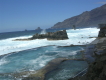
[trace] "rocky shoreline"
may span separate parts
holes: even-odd
[[[1,76],[6,76],[7,77],[9,75],[13,76],[12,77],[17,79],[18,78],[22,78],[22,80],[45,80],[45,78],[46,74],[47,74],[52,71],[53,71],[62,63],[66,61],[72,60],[77,61],[85,61],[85,58],[83,57],[81,58],[76,59],[68,58],[58,58],[54,59],[47,63],[44,67],[39,70],[35,71],[28,71],[16,73],[0,73]],[[59,47],[67,47],[80,46],[85,47],[85,45],[71,45],[69,46],[56,46]],[[7,54],[3,55],[0,56],[2,56],[9,55]],[[8,53],[11,54],[16,53],[14,52],[12,53]],[[83,53],[83,51],[79,51],[82,53]],[[50,45],[48,46],[52,46],[54,45]],[[45,47],[44,45],[43,47]],[[27,77],[24,77],[25,76]]]
[[[101,26],[98,36],[98,38],[97,38],[92,42],[88,45],[85,53],[85,58],[86,56],[88,63],[89,61],[89,66],[86,73],[84,75],[78,76],[77,76],[73,78],[67,79],[70,80],[106,80],[106,26],[102,27]]]
[[[7,77],[8,75],[14,77],[12,78],[16,78],[16,80],[19,78],[21,78],[23,80],[45,80],[45,76],[50,72],[54,70],[62,63],[66,61],[72,60],[77,61],[85,61],[85,58],[80,59],[76,59],[64,58],[58,58],[54,59],[47,63],[48,64],[39,70],[35,71],[28,71],[16,73],[0,73],[0,75],[5,76]]]
[[[61,58],[57,58],[51,61],[44,67],[36,72],[32,71],[33,72],[26,72],[11,74],[11,75],[17,78],[19,77],[20,78],[21,76],[22,80],[45,80],[45,75],[49,72],[57,68],[57,66],[61,64],[63,62],[69,60],[85,61],[87,61],[89,63],[89,67],[78,73],[75,77],[68,79],[69,80],[105,80],[106,78],[106,53],[105,55],[106,51],[106,38],[104,34],[106,34],[104,33],[105,30],[104,29],[106,28],[102,28],[102,29],[101,28],[99,33],[99,34],[97,35],[102,34],[104,35],[100,36],[97,38],[92,42],[88,45],[87,45],[84,53],[84,57],[80,59],[75,59]],[[69,47],[74,46],[76,45],[72,45],[68,46],[63,46],[65,47]],[[27,75],[27,77],[23,77],[23,75]],[[62,46],[57,46],[60,47],[64,47]],[[104,31],[102,31],[101,30],[104,30]],[[0,75],[2,75],[1,73]],[[5,73],[4,75],[6,75]],[[29,73],[31,74],[28,74]]]

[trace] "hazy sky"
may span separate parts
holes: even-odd
[[[106,0],[0,0],[0,32],[5,32],[25,30],[25,29],[32,30],[37,29],[35,28],[40,27],[44,29],[45,28],[49,28],[51,27],[58,22],[60,22],[66,19],[80,14],[85,11],[89,11],[106,3]]]

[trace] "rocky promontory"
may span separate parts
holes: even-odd
[[[49,32],[45,34],[38,34],[38,33],[34,35],[30,38],[24,39],[16,39],[12,41],[24,41],[38,39],[43,39],[47,38],[47,40],[61,40],[68,39],[67,33],[66,30],[62,30],[64,31],[51,32]]]
[[[100,30],[97,38],[87,46],[85,54],[86,60],[88,61],[89,65],[89,66],[86,73],[83,75],[79,76],[79,75],[73,78],[68,79],[71,80],[106,80],[106,34],[105,36],[106,32],[106,26],[102,26],[104,27],[100,27]]]

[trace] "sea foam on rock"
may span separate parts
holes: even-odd
[[[51,32],[49,32],[45,34],[38,34],[32,35],[34,36],[30,39],[40,39],[47,38],[49,40],[61,40],[68,39],[67,35],[66,30],[62,30],[64,31]]]
[[[86,52],[86,58],[88,58],[88,60],[90,63],[86,74],[82,76],[78,76],[73,78],[67,79],[70,80],[106,80],[106,26],[102,26],[104,27],[100,27],[100,32],[99,30],[98,38],[96,38],[92,43],[91,41],[90,45],[88,45]]]
[[[45,34],[38,34],[38,33],[34,35],[30,38],[26,39],[16,39],[13,41],[21,41],[28,40],[41,39],[47,38],[47,40],[61,40],[68,39],[67,33],[66,30],[62,30],[64,31],[51,32],[49,32]]]

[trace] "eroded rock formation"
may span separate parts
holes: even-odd
[[[92,63],[90,63],[86,74],[82,76],[77,76],[73,78],[68,79],[71,80],[106,80],[106,34],[105,36],[106,32],[106,26],[102,26],[101,28],[100,26],[100,32],[99,30],[98,38],[97,38],[92,42],[91,43],[88,47],[90,49],[86,52],[89,52],[86,54],[86,58],[87,57],[91,60],[93,61],[89,61]]]
[[[45,34],[38,34],[32,35],[34,36],[30,39],[42,39],[47,38],[49,40],[59,40],[68,39],[67,35],[66,30],[62,30],[64,31],[51,32],[49,32]]]
[[[106,50],[104,50],[105,53],[101,55],[97,56],[96,55],[96,60],[92,63],[89,65],[87,72],[84,76],[78,76],[74,78],[68,79],[71,80],[106,80]]]
[[[49,32],[45,34],[38,34],[38,33],[34,35],[30,38],[26,39],[16,39],[13,41],[24,41],[28,40],[41,39],[47,38],[47,40],[61,40],[68,39],[67,33],[66,30],[62,30],[64,31],[51,32]]]
[[[106,37],[106,23],[103,27],[101,24],[100,29],[99,33],[98,36],[99,37]]]

